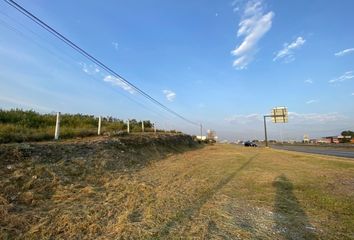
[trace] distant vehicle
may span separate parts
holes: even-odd
[[[257,147],[257,144],[253,142],[249,141],[246,141],[244,144],[244,146],[249,147]]]

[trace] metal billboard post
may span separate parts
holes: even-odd
[[[283,107],[275,107],[277,108],[273,108],[271,115],[264,115],[264,122],[265,140],[265,144],[267,148],[268,146],[267,130],[266,123],[266,119],[267,117],[271,117],[273,122],[276,123],[287,123],[288,121],[288,112],[287,108]],[[278,119],[279,118],[281,119]]]
[[[266,124],[266,117],[268,116],[264,116],[264,124],[265,138],[265,142],[267,148],[268,146],[267,131]]]

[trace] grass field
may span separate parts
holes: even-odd
[[[260,148],[245,148],[232,145],[214,145],[169,156],[139,168],[128,168],[123,171],[99,171],[99,166],[94,165],[82,172],[73,172],[74,176],[70,182],[58,173],[60,167],[64,168],[66,164],[82,165],[82,159],[75,159],[70,163],[38,163],[30,174],[34,175],[32,182],[18,182],[17,188],[21,190],[22,201],[11,203],[6,195],[4,184],[22,173],[8,172],[1,174],[2,187],[0,200],[1,238],[12,238],[47,239],[52,238],[75,239],[217,239],[354,239],[354,161],[349,159],[311,155]],[[47,187],[50,194],[47,198],[36,196],[35,189]],[[30,167],[30,162],[21,162],[13,168]],[[45,176],[51,181],[45,185]],[[100,156],[105,159],[105,153]]]

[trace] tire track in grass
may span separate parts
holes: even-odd
[[[212,188],[204,193],[200,197],[195,203],[184,209],[176,213],[176,215],[163,225],[153,238],[154,239],[164,238],[168,236],[171,230],[176,226],[184,223],[190,221],[191,217],[200,211],[204,204],[209,200],[236,176],[240,172],[246,168],[259,154],[254,155],[247,160],[244,164],[228,176],[229,177],[224,178],[217,184]]]

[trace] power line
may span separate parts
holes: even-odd
[[[12,0],[3,0],[8,4],[17,10],[37,24],[41,27],[72,48],[78,52],[86,58],[92,62],[96,64],[109,73],[120,79],[123,83],[127,84],[140,94],[148,99],[155,104],[174,115],[191,124],[198,125],[199,127],[199,123],[194,122],[188,119],[177,113],[160,102],[133,84],[113,70],[83,49],[74,43],[57,31],[44,22],[17,3]]]
[[[33,41],[37,46],[41,47],[46,50],[51,54],[54,56],[58,57],[59,52],[54,53],[54,52],[49,49],[45,47],[44,47],[34,39],[26,35],[23,31],[16,29],[16,27],[6,22],[0,17],[0,25],[2,25],[14,32],[29,40]],[[170,119],[154,110],[143,103],[134,99],[128,95],[127,95],[124,90],[123,93],[118,92],[126,98],[142,108],[144,110],[148,112],[151,112],[158,117],[170,120]],[[23,27],[25,27],[15,19],[12,18],[6,14],[1,11],[0,10],[0,15],[4,15],[5,16]],[[40,38],[41,38],[40,35],[39,35],[34,32],[30,30],[29,30],[31,33]],[[89,75],[89,77],[96,80],[92,75]]]

